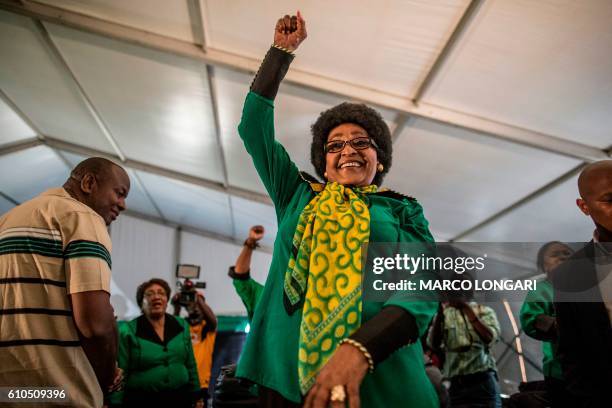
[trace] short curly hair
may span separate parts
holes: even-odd
[[[325,147],[329,134],[333,129],[342,124],[351,123],[361,126],[367,132],[368,136],[374,140],[378,147],[376,148],[378,161],[384,166],[383,172],[377,172],[374,178],[373,183],[380,186],[384,177],[391,167],[392,159],[392,142],[390,132],[386,123],[378,112],[364,104],[344,102],[321,113],[319,117],[311,128],[313,139],[311,146],[311,162],[320,178],[325,179],[324,175],[326,166],[326,158]]]
[[[170,299],[171,289],[169,285],[165,280],[158,278],[153,278],[138,286],[136,294],[136,298],[139,308],[142,308],[142,305],[145,291],[151,286],[155,284],[161,286],[164,290],[168,299]]]

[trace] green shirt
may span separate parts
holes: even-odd
[[[302,399],[298,382],[298,346],[301,318],[301,310],[289,316],[283,305],[283,279],[290,258],[291,242],[301,212],[314,195],[309,183],[302,179],[296,166],[290,159],[285,149],[274,138],[274,110],[272,101],[251,92],[246,99],[239,131],[248,152],[252,158],[256,169],[275,206],[278,225],[277,237],[287,237],[275,241],[272,261],[265,287],[255,310],[249,335],[238,366],[237,375],[277,391],[287,399],[298,402]],[[374,373],[366,375],[361,386],[361,402],[363,407],[438,407],[437,397],[433,387],[425,374],[421,344],[417,340],[415,344],[402,348],[378,365]],[[433,241],[420,205],[414,200],[392,198],[372,193],[369,197],[370,213],[370,242],[429,242]],[[409,294],[401,298],[395,298],[385,303],[396,305],[409,311],[415,318],[421,334],[425,331],[437,308],[437,301],[410,301]],[[362,321],[367,321],[379,312],[385,304],[379,303],[363,302]]]
[[[444,311],[442,348],[445,353],[445,360],[443,370],[444,378],[450,378],[460,375],[467,375],[496,369],[495,359],[490,353],[490,346],[496,342],[500,333],[500,327],[495,311],[489,307],[470,302],[470,306],[480,320],[493,334],[490,344],[485,344],[464,313],[453,307],[446,307]],[[432,341],[433,327],[429,337],[430,346]]]
[[[535,327],[536,317],[543,314],[549,316],[554,317],[555,313],[553,305],[553,285],[547,280],[542,280],[537,282],[536,290],[528,292],[520,311],[520,320],[522,328],[527,335],[531,337],[537,336],[537,331]],[[561,363],[556,356],[556,346],[553,342],[547,341],[542,341],[543,365],[543,373],[545,377],[550,377],[559,379],[563,379]]]
[[[188,323],[182,318],[166,314],[164,332],[164,342],[161,341],[144,315],[127,322],[118,322],[119,338],[118,366],[124,371],[125,385],[124,390],[111,394],[111,402],[115,404],[123,402],[124,394],[131,391],[151,393],[174,390],[187,386],[194,392],[200,391],[200,384],[192,346],[191,337]]]
[[[261,284],[249,277],[248,279],[233,279],[233,285],[247,310],[248,318],[249,322],[252,320],[255,308],[260,298],[264,288]]]

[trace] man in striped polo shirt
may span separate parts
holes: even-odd
[[[116,373],[117,332],[110,300],[111,241],[106,227],[126,208],[125,200],[130,188],[129,176],[121,167],[104,158],[89,158],[77,165],[62,188],[51,189],[11,210],[0,218],[0,387],[57,387],[66,391],[66,405],[84,407],[100,407],[103,403],[103,394],[114,381]]]

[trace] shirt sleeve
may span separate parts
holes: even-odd
[[[290,201],[299,185],[302,181],[298,169],[291,159],[283,146],[275,139],[274,130],[274,111],[272,101],[265,98],[251,91],[247,96],[244,106],[241,120],[238,130],[247,151],[251,157],[255,168],[274,204],[278,219],[282,218],[284,210]]]
[[[101,217],[86,211],[73,211],[60,220],[64,248],[63,252],[68,292],[70,294],[81,292],[103,290],[110,293],[111,262],[111,240],[106,227]]]
[[[248,279],[234,279],[233,282],[234,287],[238,295],[241,299],[247,310],[248,318],[251,322],[253,315],[254,311],[263,291],[264,286],[258,282],[249,277]]]

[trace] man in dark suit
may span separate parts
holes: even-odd
[[[612,399],[612,302],[612,159],[589,164],[579,176],[578,185],[580,196],[576,202],[581,211],[592,219],[596,228],[592,240],[553,272],[553,283],[555,287],[555,305],[559,335],[558,351],[568,389],[574,400],[568,401],[566,406],[577,407],[607,407]]]

